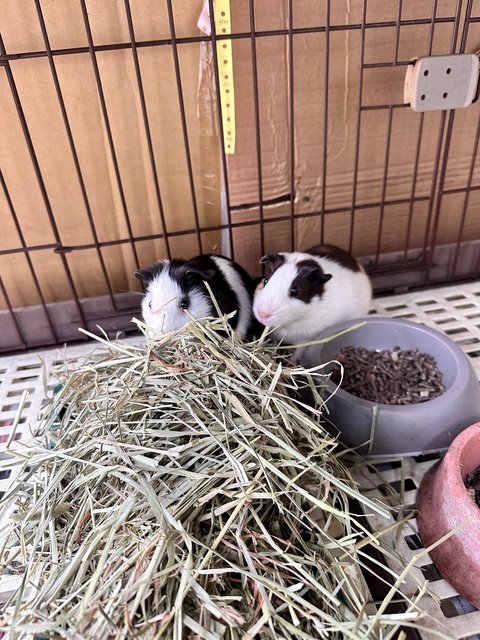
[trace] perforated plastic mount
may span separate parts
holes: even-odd
[[[469,106],[476,99],[479,79],[480,61],[477,54],[458,54],[454,55],[421,57],[408,67],[405,79],[404,100],[415,111],[423,112],[427,111],[456,109]]]

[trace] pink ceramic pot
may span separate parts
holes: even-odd
[[[463,596],[480,610],[480,509],[464,485],[466,475],[480,465],[480,422],[472,425],[458,435],[450,446],[444,459],[438,463],[425,475],[418,492],[417,503],[419,532],[426,548],[465,521],[472,521],[462,529],[430,552],[431,558],[444,578]]]

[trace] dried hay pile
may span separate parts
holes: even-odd
[[[2,502],[17,505],[3,551],[4,566],[25,576],[22,585],[5,608],[1,628],[10,631],[10,638],[38,637],[79,639],[160,638],[248,639],[253,638],[391,638],[402,621],[409,623],[417,615],[414,601],[405,614],[384,614],[388,601],[396,595],[396,586],[377,612],[368,604],[369,596],[359,572],[367,541],[381,547],[381,536],[369,534],[350,511],[349,498],[359,501],[366,511],[385,512],[387,508],[360,495],[335,449],[336,444],[321,425],[321,411],[307,410],[288,393],[322,375],[321,368],[309,371],[283,367],[261,343],[245,344],[220,336],[214,323],[132,346],[121,342],[108,344],[109,350],[60,374],[61,388],[48,405],[41,428],[47,447],[33,448],[26,457],[19,479]]]

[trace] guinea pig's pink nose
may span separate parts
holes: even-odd
[[[257,313],[256,311],[257,318],[260,322],[265,323],[269,321],[272,317],[272,313],[270,311],[263,309],[257,309]]]

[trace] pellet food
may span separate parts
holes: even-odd
[[[373,402],[394,405],[408,405],[427,401],[442,395],[445,391],[442,374],[439,370],[434,357],[428,354],[422,353],[417,349],[401,350],[399,346],[395,346],[393,350],[369,350],[363,347],[345,346],[335,358],[344,366],[344,376],[341,385],[342,389],[356,396]],[[341,369],[336,367],[331,377],[334,382],[340,383],[341,377]]]
[[[480,507],[480,466],[478,466],[473,472],[467,473],[464,484],[474,499],[478,507]]]

